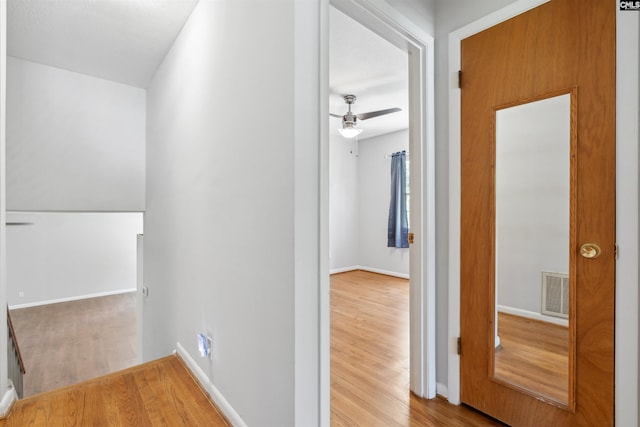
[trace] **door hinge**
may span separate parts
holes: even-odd
[[[414,242],[414,233],[410,232],[409,234],[408,232],[408,242],[409,244],[413,244]]]
[[[458,88],[461,89],[462,87],[462,72],[460,69],[458,72]]]
[[[461,355],[461,337],[458,337],[457,340],[457,354],[460,355]]]
[[[614,259],[617,260],[619,256],[619,249],[617,243],[615,243],[614,246]]]

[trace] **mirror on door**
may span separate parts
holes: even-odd
[[[570,286],[573,282],[570,275],[571,145],[571,93],[559,95],[496,110],[495,119],[495,278],[496,311],[493,379],[563,405],[569,405],[570,396],[572,348],[570,344]]]

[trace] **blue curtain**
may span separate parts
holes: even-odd
[[[406,151],[393,153],[391,161],[391,194],[389,211],[388,230],[388,247],[405,248],[409,248],[408,237],[408,223],[406,203]]]

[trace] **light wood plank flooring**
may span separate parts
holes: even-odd
[[[76,426],[134,427],[155,426],[219,427],[229,426],[177,356],[170,356],[165,358],[73,386],[17,401],[6,420],[0,420],[0,427],[31,427]]]
[[[137,361],[136,296],[134,292],[122,294],[26,308],[11,311],[14,326],[27,371],[24,377],[24,393],[25,397],[63,387],[133,366]]]
[[[418,398],[409,391],[409,289],[407,280],[361,271],[332,275],[331,281],[331,426],[364,426],[368,427],[383,426],[467,427],[480,426],[501,426],[504,425],[467,407],[451,405],[441,399],[426,400]]]
[[[331,426],[449,426],[453,427],[498,426],[502,424],[464,406],[450,405],[442,399],[427,400],[418,398],[409,392],[408,369],[408,281],[401,279],[359,271],[331,276]],[[91,425],[120,426],[146,426],[165,425],[212,426],[225,425],[223,420],[218,423],[210,411],[215,409],[176,357],[171,357],[156,365],[145,365],[74,386],[24,399],[16,404],[10,417],[1,426]],[[100,331],[111,328],[103,325],[96,330],[95,345],[100,341]],[[135,337],[131,342],[131,350],[135,350]],[[135,332],[135,308],[132,324]],[[29,327],[45,327],[41,323]],[[196,389],[197,396],[189,396]]]
[[[495,370],[496,376],[533,391],[541,393],[561,403],[567,403],[568,393],[568,356],[569,336],[567,327],[552,324],[503,313],[498,314],[498,334],[501,340],[501,349],[497,350],[495,354],[496,359]]]

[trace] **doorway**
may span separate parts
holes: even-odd
[[[330,120],[329,133],[330,155],[330,249],[329,260],[331,273],[361,269],[409,279],[409,249],[406,242],[398,247],[388,247],[387,234],[391,180],[390,173],[393,152],[406,152],[401,160],[403,164],[402,191],[405,202],[400,216],[407,217],[410,210],[410,167],[408,87],[408,54],[331,6],[330,11]],[[352,129],[362,132],[353,137],[343,136],[343,117],[348,110],[360,117]],[[357,56],[353,52],[353,45],[359,46]],[[345,103],[345,95],[351,104]]]
[[[389,222],[391,177],[392,162],[396,162],[403,173],[395,175],[401,188],[396,199],[399,203],[398,219],[403,218],[408,221],[407,203],[410,199],[409,153],[408,58],[406,53],[336,9],[330,6],[330,94],[329,103],[331,116],[329,129],[330,159],[329,240],[331,285],[331,424],[347,424],[353,422],[360,424],[393,423],[395,413],[387,402],[395,402],[409,408],[409,273],[410,249],[407,241],[389,243],[387,230]],[[352,130],[361,132],[352,138],[342,133],[348,110],[359,117],[376,116],[366,120],[358,120]],[[398,151],[409,154],[392,158]]]
[[[433,99],[433,38],[415,27],[410,21],[387,15],[384,11],[371,9],[345,1],[335,0],[331,5],[408,53],[409,65],[409,103],[410,121],[409,132],[411,160],[411,203],[412,231],[414,235],[414,244],[411,251],[410,274],[412,281],[410,287],[410,388],[418,396],[430,398],[435,397],[435,210],[434,164]],[[321,322],[322,334],[329,337],[329,300],[324,298],[321,302],[321,312],[326,314]],[[325,204],[322,208],[325,219],[323,237],[329,239],[329,207]],[[324,154],[322,171],[327,183],[329,174],[329,155],[328,150]],[[329,395],[329,371],[323,369],[322,382],[325,396]],[[328,341],[324,341],[322,358],[324,366],[329,367],[329,354]],[[329,248],[326,244],[325,263],[328,272]]]

